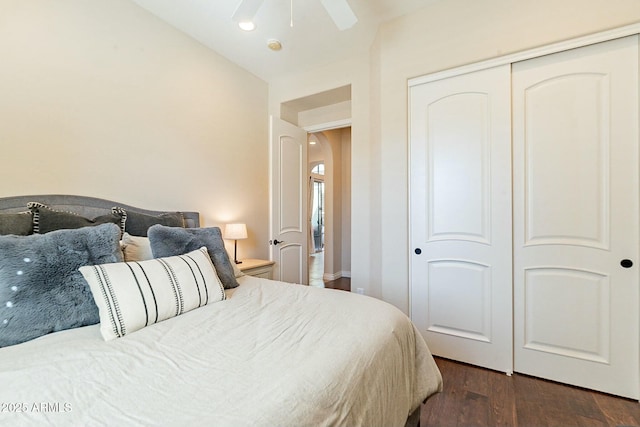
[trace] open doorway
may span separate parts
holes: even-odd
[[[351,136],[350,127],[329,129],[309,134],[308,159],[310,204],[309,225],[309,282],[310,286],[329,287],[336,287],[340,289],[350,289],[351,233]]]
[[[307,149],[308,172],[306,185],[310,198],[307,206],[308,216],[308,268],[310,285],[332,287],[332,282],[341,281],[339,288],[350,290],[351,262],[351,85],[338,88],[282,103],[280,112],[281,118],[307,131],[309,145]]]

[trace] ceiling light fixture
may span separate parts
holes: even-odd
[[[245,31],[250,31],[255,28],[255,24],[253,24],[253,19],[264,0],[242,0],[231,18]],[[246,23],[250,23],[254,26],[251,30],[245,29],[244,25],[249,25]]]
[[[252,21],[240,21],[238,24],[238,25],[242,30],[247,31],[251,31],[255,30],[256,26],[254,22]]]

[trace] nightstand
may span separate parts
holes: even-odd
[[[273,275],[273,269],[274,261],[265,260],[257,259],[241,259],[242,263],[236,265],[244,274],[267,279],[272,279]]]

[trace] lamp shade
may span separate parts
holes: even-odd
[[[246,224],[242,223],[236,223],[232,224],[226,224],[224,232],[224,239],[236,240],[245,239],[248,237],[247,232]]]

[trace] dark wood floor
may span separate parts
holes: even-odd
[[[590,426],[640,426],[640,402],[629,400],[539,379],[515,373],[510,377],[505,374],[463,364],[440,358],[435,358],[444,379],[444,391],[432,397],[421,408],[420,427],[435,426],[439,427],[460,426],[468,427],[483,426],[549,427]]]
[[[351,289],[350,278],[345,278],[344,277],[331,281],[324,282],[324,288],[338,289],[348,291],[352,290]]]

